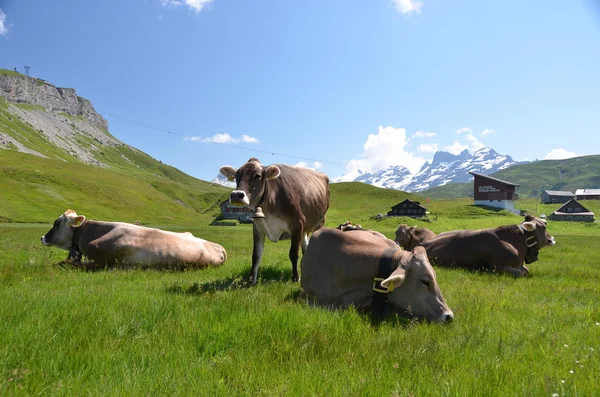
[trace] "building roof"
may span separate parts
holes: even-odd
[[[543,191],[549,195],[556,196],[567,196],[571,197],[575,194],[569,191],[557,191],[545,190]]]
[[[485,178],[491,180],[504,184],[514,186],[520,186],[518,184],[506,181],[496,178],[490,176],[475,172],[471,171],[469,171],[469,174],[473,175],[473,176]]]
[[[600,195],[600,189],[577,189],[576,191],[576,195]]]
[[[414,206],[416,206],[421,208],[425,210],[426,210],[426,208],[422,206],[421,206],[419,202],[417,202],[407,199],[405,199],[405,200],[391,207],[393,208],[397,207],[406,202],[410,203]]]
[[[593,215],[593,213],[591,212],[577,201],[578,200],[572,199],[567,202],[555,211],[555,213],[579,214],[582,214],[589,213]],[[580,207],[580,211],[578,212],[567,212],[564,210],[572,204],[575,204]]]
[[[553,214],[554,215],[574,216],[594,216],[594,213],[592,212],[564,212],[554,211]]]

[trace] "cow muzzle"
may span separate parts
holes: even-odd
[[[452,311],[446,311],[440,316],[439,321],[442,322],[449,323],[453,321],[454,319],[454,315]]]
[[[41,243],[44,245],[50,245],[46,240],[44,235],[43,237],[42,235],[41,239]]]
[[[555,246],[556,242],[555,238],[553,236],[549,239],[548,240],[548,245],[551,246]]]
[[[241,206],[245,206],[249,205],[249,199],[246,193],[242,190],[235,190],[231,193],[230,198],[230,200],[229,200],[231,204]]]

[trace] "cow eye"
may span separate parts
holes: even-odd
[[[258,180],[261,179],[261,175],[260,174],[256,174],[254,177],[254,179]]]
[[[430,286],[430,281],[428,280],[421,280],[421,284],[422,282],[429,290]]]

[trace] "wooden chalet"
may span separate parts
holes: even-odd
[[[419,217],[424,217],[426,214],[426,208],[420,205],[420,202],[409,200],[407,199],[402,202],[393,206],[391,210],[386,214],[389,216],[396,216]]]
[[[544,204],[561,203],[565,203],[575,198],[575,194],[569,191],[556,191],[544,190],[541,195],[541,202]]]
[[[229,199],[223,201],[220,205],[221,213],[224,219],[229,219],[238,220],[242,222],[251,222],[251,218],[253,211],[246,207],[236,206],[229,203]]]
[[[518,199],[518,195],[515,193],[516,187],[520,187],[518,184],[506,181],[486,175],[471,171],[468,173],[474,176],[474,204],[477,205],[506,209],[515,212],[514,201]]]
[[[551,214],[550,219],[558,221],[571,221],[588,222],[592,222],[595,220],[594,213],[590,211],[580,204],[577,200],[573,199],[566,203],[558,209]]]
[[[575,199],[578,200],[600,200],[600,189],[577,189],[575,195]]]

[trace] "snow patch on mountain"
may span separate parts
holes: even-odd
[[[417,174],[411,174],[407,168],[400,165],[393,166],[371,173],[367,173],[363,171],[354,172],[333,180],[333,182],[354,181],[365,183],[380,187],[411,192],[417,192],[450,183],[465,182],[472,180],[471,171],[488,175],[523,162],[517,162],[507,155],[501,155],[491,148],[485,147],[475,151],[472,155],[467,149],[457,155],[448,152],[440,151],[436,152],[431,163],[426,162]]]

